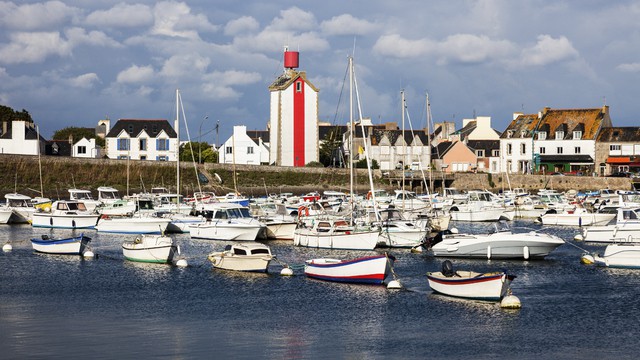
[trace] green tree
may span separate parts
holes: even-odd
[[[315,161],[311,161],[304,166],[307,167],[319,167],[321,168],[325,166],[320,162]]]
[[[0,122],[10,122],[14,120],[20,120],[28,122],[33,122],[31,117],[27,110],[23,109],[19,112],[15,111],[11,108],[0,104]]]
[[[208,143],[204,142],[193,142],[189,143],[186,143],[180,147],[180,161],[189,162],[195,161],[197,163],[214,163],[218,162],[218,152],[214,151]]]
[[[367,168],[367,163],[366,158],[363,158],[355,163],[355,168]],[[372,159],[371,162],[371,169],[378,169],[379,167],[379,166],[378,162],[374,159]]]
[[[104,139],[95,136],[95,129],[91,128],[73,127],[67,127],[56,131],[53,135],[53,140],[68,140],[71,136],[74,143],[78,141],[83,138],[90,139],[95,139],[98,146],[104,147],[105,143]]]
[[[342,158],[341,151],[343,143],[342,139],[342,135],[340,127],[336,127],[328,132],[324,138],[320,146],[319,153],[319,159],[322,164],[326,167],[334,166],[335,167],[342,165]]]

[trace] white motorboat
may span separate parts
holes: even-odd
[[[337,249],[362,250],[373,250],[376,246],[378,242],[379,230],[357,230],[346,221],[341,219],[316,220],[312,227],[301,227],[295,230],[294,235],[294,245],[299,246],[316,248]]]
[[[189,231],[191,238],[209,239],[218,240],[239,240],[252,241],[261,238],[266,238],[266,226],[250,216],[248,208],[235,203],[223,203],[218,203],[200,204],[201,208],[198,212],[208,219],[206,222],[189,225]]]
[[[195,224],[204,223],[207,219],[200,215],[186,215],[181,213],[177,213],[169,214],[166,213],[161,216],[171,220],[167,228],[167,232],[172,233],[186,233],[190,232],[190,226]]]
[[[562,239],[553,235],[533,231],[516,233],[511,231],[503,222],[495,224],[495,231],[485,234],[465,234],[451,233],[451,231],[440,232],[434,237],[428,240],[426,244],[434,256],[443,257],[461,257],[495,259],[542,259],[555,249],[565,243]]]
[[[32,216],[32,227],[78,229],[95,228],[99,215],[87,210],[83,202],[68,200],[58,200],[53,203],[49,212],[41,211],[34,212]]]
[[[169,223],[171,222],[171,219],[162,218],[154,216],[138,216],[140,215],[126,217],[103,215],[98,220],[97,224],[95,227],[98,232],[134,234],[161,234],[165,232]]]
[[[158,263],[171,263],[174,257],[180,251],[174,243],[172,239],[168,236],[160,235],[153,235],[143,234],[138,236],[132,241],[127,241],[122,244],[123,256],[128,260],[137,262]]]
[[[388,208],[387,209],[378,211],[378,216],[375,211],[369,213],[368,223],[380,228],[379,239],[378,245],[386,247],[411,248],[420,244],[424,239],[428,231],[415,222],[404,218],[398,209]],[[379,221],[377,218],[379,215]]]
[[[131,216],[136,210],[136,202],[122,199],[119,199],[109,203],[101,205],[100,207],[96,208],[96,210],[99,214],[113,216]]]
[[[606,245],[605,251],[603,255],[594,255],[593,257],[596,265],[615,268],[640,268],[640,244],[636,243],[619,243],[615,244]]]
[[[31,202],[31,197],[24,195],[16,193],[11,193],[6,195],[5,193],[6,205],[12,209],[13,213],[12,217],[10,218],[9,222],[14,223],[27,223],[32,220],[32,216],[36,209]]]
[[[112,187],[102,186],[97,188],[98,194],[98,201],[99,201],[104,205],[108,205],[116,201],[121,199],[121,198],[117,189],[116,189]]]
[[[502,272],[481,273],[470,271],[454,271],[449,260],[446,260],[443,264],[443,268],[441,272],[431,272],[427,273],[428,282],[432,290],[439,293],[450,296],[471,299],[490,301],[498,301],[508,294],[510,284],[515,277]]]
[[[621,241],[636,242],[640,242],[640,207],[626,207],[617,209],[616,220],[614,224],[583,227],[580,240],[587,242],[604,243],[612,243]]]
[[[96,207],[102,204],[99,200],[94,199],[91,193],[92,192],[88,190],[78,189],[68,189],[69,195],[69,199],[73,201],[78,201],[83,203],[88,211],[92,212],[95,211]]]
[[[594,225],[603,225],[608,223],[616,217],[616,213],[609,213],[591,212],[580,206],[576,206],[575,209],[559,212],[554,209],[549,210],[539,217],[539,222],[545,225],[583,226]]]
[[[213,252],[208,255],[208,259],[213,265],[216,268],[228,270],[256,272],[266,272],[269,264],[273,257],[269,247],[261,243],[254,242],[248,243],[240,243],[226,246],[224,250],[219,252]]]
[[[87,246],[88,242],[92,239],[82,234],[80,236],[65,238],[51,238],[46,235],[42,235],[41,238],[35,238],[31,239],[33,249],[37,252],[51,254],[82,255]]]
[[[346,260],[332,259],[325,258],[308,260],[305,263],[305,275],[309,277],[323,280],[339,282],[370,284],[383,284],[385,280],[391,273],[392,264],[395,259],[391,256],[386,254],[382,255],[369,256]]]
[[[505,206],[495,203],[491,193],[487,191],[472,190],[468,192],[467,202],[463,203],[455,204],[450,207],[449,211],[454,221],[470,221],[474,222],[491,221],[498,221],[504,216],[507,209]]]

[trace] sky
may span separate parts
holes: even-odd
[[[534,115],[546,106],[557,109],[610,107],[613,126],[639,126],[640,42],[640,1],[579,0],[340,1],[254,1],[201,0],[173,1],[83,0],[38,2],[22,1],[0,1],[0,104],[29,112],[45,137],[50,138],[55,131],[69,126],[92,127],[107,116],[113,123],[120,118],[175,119],[175,91],[179,88],[187,126],[181,125],[181,139],[187,139],[187,129],[192,141],[223,142],[230,136],[234,125],[244,125],[250,130],[266,130],[269,117],[269,86],[283,71],[283,47],[300,52],[300,71],[306,71],[309,81],[319,89],[319,121],[342,125],[348,122],[346,70],[349,56],[353,56],[362,116],[371,118],[374,123],[401,122],[401,90],[405,90],[407,128],[424,128],[427,122],[425,99],[429,95],[432,122],[454,121],[459,129],[464,118],[491,116],[493,129],[504,131],[516,111]]]

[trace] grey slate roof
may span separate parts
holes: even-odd
[[[170,138],[176,138],[177,136],[176,132],[167,120],[163,119],[119,119],[106,136],[107,137],[116,138],[123,130],[129,133],[130,138],[136,137],[144,130],[151,138],[155,138],[163,129]]]

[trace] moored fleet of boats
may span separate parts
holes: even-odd
[[[485,190],[462,192],[449,188],[442,194],[418,195],[410,191],[400,190],[391,195],[380,189],[361,197],[333,191],[295,196],[287,194],[251,200],[234,192],[218,198],[214,193],[197,193],[186,199],[163,188],[154,188],[152,192],[121,198],[115,188],[99,187],[97,200],[89,190],[70,189],[68,200],[46,201],[15,193],[5,195],[6,203],[0,206],[0,223],[8,224],[29,222],[34,228],[71,229],[124,234],[122,249],[124,258],[131,261],[158,263],[175,263],[181,256],[179,248],[168,234],[172,232],[188,233],[192,239],[232,241],[224,250],[211,252],[207,257],[215,269],[267,272],[270,263],[277,259],[266,244],[255,240],[291,240],[294,246],[318,249],[371,251],[377,248],[393,248],[425,251],[432,256],[450,258],[510,259],[531,260],[544,258],[566,242],[562,238],[544,232],[544,225],[573,226],[579,228],[574,240],[609,244],[602,255],[586,253],[582,262],[611,267],[640,268],[640,200],[640,195],[628,191],[608,192],[601,199],[596,192],[561,194],[547,189],[531,195],[522,189],[494,194]],[[306,260],[303,271],[308,277],[331,281],[376,284],[388,283],[393,270],[394,257],[386,253],[345,259],[321,258]],[[447,259],[441,271],[426,274],[432,291],[451,296],[487,300],[499,300],[507,296],[510,282],[516,277],[502,272],[480,273],[469,270],[453,271]],[[45,236],[31,240],[34,252],[54,254],[84,254],[91,238],[83,234],[77,237],[51,238]],[[484,233],[459,233],[452,225],[459,221],[472,222],[476,221],[493,222],[494,230]],[[529,218],[543,224],[542,229],[510,229],[506,222],[515,218]]]

